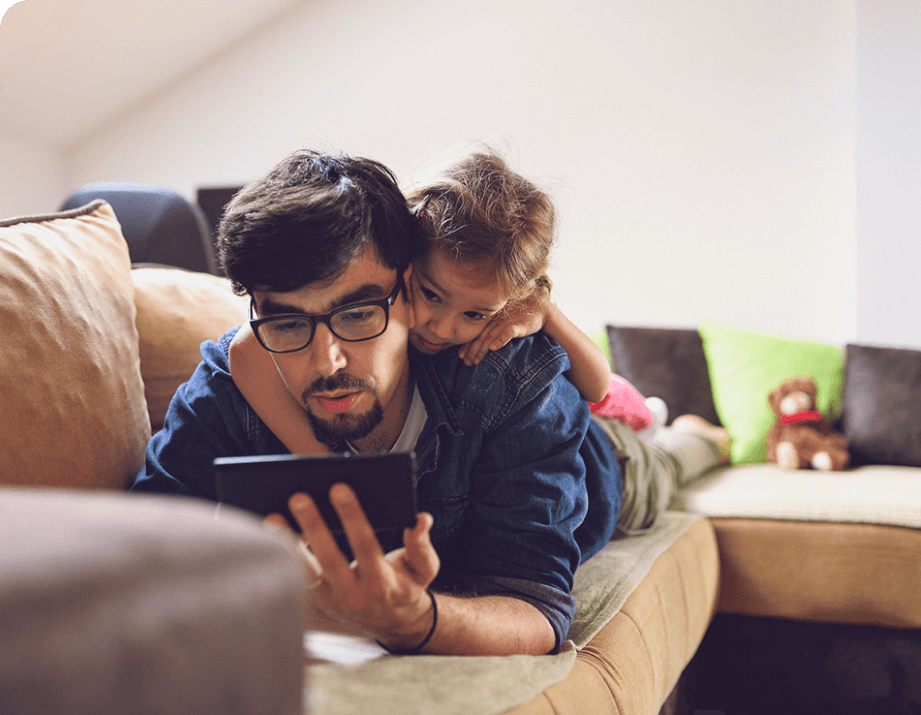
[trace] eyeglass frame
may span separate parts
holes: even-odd
[[[397,284],[388,296],[379,300],[363,301],[341,306],[328,313],[320,315],[310,315],[302,313],[289,313],[274,315],[263,318],[251,319],[249,323],[252,331],[263,348],[272,353],[281,354],[293,353],[307,348],[312,343],[317,331],[318,323],[324,324],[336,338],[345,342],[362,342],[380,337],[389,328],[389,309],[396,301],[398,295],[405,287],[402,270],[397,270]],[[336,314],[367,306],[381,307],[384,311],[384,326],[378,334],[364,338],[352,339],[341,336],[333,326],[331,320]],[[259,332],[259,327],[264,324],[286,320],[293,318],[306,319],[312,324],[312,333],[307,343],[301,347],[289,350],[274,350],[266,345]],[[255,298],[251,296],[250,315],[256,314],[255,307]]]

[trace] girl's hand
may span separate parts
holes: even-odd
[[[492,318],[479,336],[459,349],[458,356],[467,366],[478,365],[489,350],[497,350],[503,347],[512,339],[536,333],[543,328],[546,322],[550,302],[546,298],[533,295],[525,299],[508,305],[501,313]]]

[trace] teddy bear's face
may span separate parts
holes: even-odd
[[[788,394],[779,401],[779,413],[783,415],[789,415],[810,410],[813,406],[812,398],[804,391],[798,390]]]
[[[807,377],[795,377],[787,380],[770,393],[768,400],[772,410],[779,415],[786,415],[815,409],[817,394],[817,387],[814,379]]]

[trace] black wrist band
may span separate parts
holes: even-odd
[[[419,653],[427,644],[433,635],[437,625],[438,619],[438,611],[437,602],[433,593],[430,588],[426,588],[426,592],[429,596],[431,600],[433,608],[433,622],[429,631],[421,643],[413,648],[407,649],[396,648],[385,645],[378,640],[377,642],[384,650],[393,655],[411,655]]]

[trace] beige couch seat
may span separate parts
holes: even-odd
[[[817,622],[862,624],[904,628],[921,628],[921,491],[921,471],[918,467],[870,465],[839,472],[819,472],[812,470],[783,470],[772,462],[719,469],[680,492],[672,506],[709,516],[716,531],[723,573],[719,612]]]

